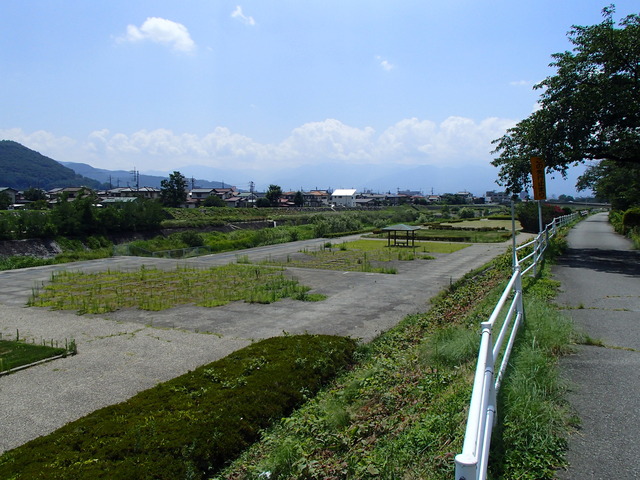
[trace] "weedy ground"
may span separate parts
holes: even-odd
[[[429,253],[451,253],[466,247],[466,244],[460,244],[429,242],[417,243],[414,248],[406,247],[388,246],[388,241],[366,239],[348,242],[336,243],[328,242],[316,250],[305,250],[295,255],[288,256],[286,260],[274,259],[265,262],[269,264],[292,267],[313,268],[333,270],[384,273],[397,274],[397,269],[392,266],[392,262],[419,260],[429,260],[435,258]]]
[[[297,281],[284,276],[281,268],[261,266],[231,264],[203,269],[180,267],[172,271],[167,271],[142,267],[136,271],[130,272],[110,271],[98,273],[68,272],[59,272],[52,275],[50,284],[40,289],[34,289],[28,306],[49,307],[62,310],[75,310],[79,313],[103,313],[125,308],[139,308],[145,310],[157,311],[180,305],[194,303],[199,306],[212,307],[223,305],[232,301],[244,301],[256,303],[271,303],[283,298],[289,297],[300,300],[323,300],[321,296],[308,293],[309,287],[301,286]]]
[[[428,313],[408,317],[399,325],[359,350],[359,365],[298,411],[264,434],[262,441],[251,448],[216,479],[246,480],[251,479],[448,479],[454,477],[454,456],[461,452],[479,340],[479,323],[488,318],[510,274],[508,255],[486,270],[472,273],[439,296]],[[549,302],[558,286],[550,278],[546,268],[539,279],[526,281],[527,316],[500,394],[500,426],[495,435],[491,458],[490,478],[550,479],[565,462],[566,436],[573,418],[563,399],[564,386],[559,379],[556,366],[557,356],[567,351],[574,338],[572,326]]]

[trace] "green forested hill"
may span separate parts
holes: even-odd
[[[17,142],[6,140],[0,140],[0,186],[13,188],[19,190],[27,189],[31,187],[40,188],[46,190],[58,187],[83,186],[94,188],[101,188],[102,184],[95,180],[78,175],[71,169],[64,166],[54,160],[24,146]]]

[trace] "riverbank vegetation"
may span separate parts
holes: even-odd
[[[412,478],[448,479],[454,476],[454,456],[461,451],[479,339],[478,334],[479,323],[488,317],[511,272],[508,253],[485,269],[471,273],[436,298],[429,312],[411,316],[358,351],[358,364],[328,389],[270,430],[253,446],[215,479],[247,480],[264,478],[279,479],[383,479]],[[496,432],[490,461],[492,478],[551,479],[565,463],[566,437],[573,418],[563,398],[564,386],[558,377],[557,358],[568,351],[574,338],[572,326],[550,302],[557,288],[546,266],[540,278],[527,280],[525,287],[526,320],[500,393],[499,426]]]
[[[609,217],[610,221],[616,232],[626,236],[633,242],[635,249],[640,249],[640,207],[634,207],[624,211],[615,210],[610,212]]]

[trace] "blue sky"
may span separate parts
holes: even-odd
[[[13,139],[57,160],[87,163],[100,168],[163,172],[208,167],[209,176],[226,175],[228,181],[243,186],[256,177],[270,183],[269,172],[322,167],[339,173],[342,167],[360,166],[363,171],[383,167],[489,168],[491,141],[533,111],[539,94],[531,86],[551,74],[551,54],[571,48],[565,34],[573,24],[588,25],[600,22],[604,2],[589,0],[467,0],[433,1],[265,0],[247,1],[201,0],[171,1],[1,0],[0,7],[0,139]],[[640,11],[636,1],[617,1],[616,19]],[[428,179],[409,178],[401,188],[422,189],[428,187]],[[473,187],[481,190],[498,188],[486,182]]]

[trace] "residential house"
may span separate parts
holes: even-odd
[[[454,193],[455,196],[462,199],[463,203],[471,204],[473,203],[474,195],[467,191],[462,191],[455,194]]]
[[[218,195],[218,196],[224,200],[225,200],[232,197],[237,195],[238,193],[236,187],[232,187],[228,188],[216,188],[212,189],[214,194]]]
[[[157,188],[151,187],[141,187],[137,188],[133,187],[120,187],[111,189],[106,192],[108,198],[140,197],[150,199],[160,199],[161,190]]]
[[[214,189],[212,188],[194,188],[189,192],[188,199],[192,202],[197,205],[201,203],[208,197],[215,194]]]
[[[347,207],[351,208],[356,206],[355,199],[356,201],[356,189],[337,189],[333,191],[331,197],[331,201],[334,205],[339,206]]]
[[[16,198],[19,192],[19,191],[14,189],[10,187],[0,187],[0,194],[5,193],[9,197],[11,205],[16,203]]]
[[[66,187],[62,188],[55,188],[48,191],[47,194],[50,200],[55,202],[58,198],[66,194],[68,200],[72,201],[80,196],[81,193],[90,194],[95,192],[91,189],[87,187]]]
[[[307,192],[303,192],[304,205],[310,207],[324,207],[328,206],[329,202],[331,196],[327,190],[316,190],[318,189]]]
[[[510,196],[507,192],[487,191],[485,195],[486,201],[488,203],[492,203],[505,204],[510,202]]]

